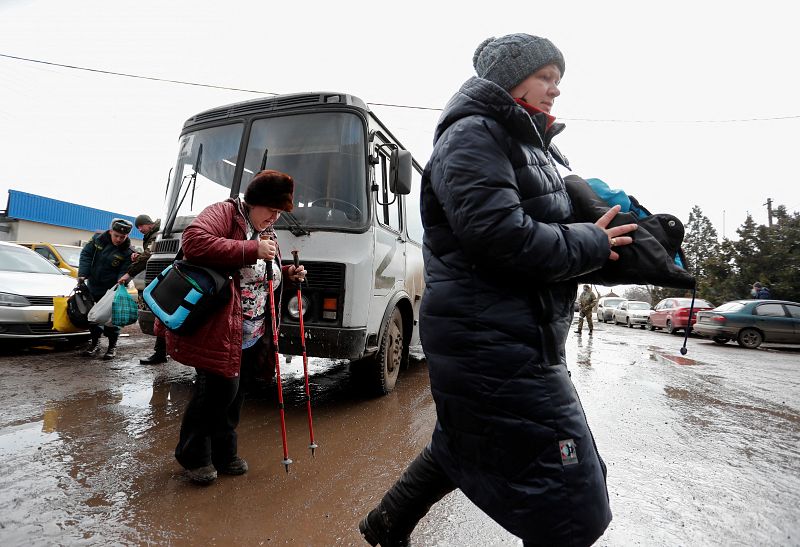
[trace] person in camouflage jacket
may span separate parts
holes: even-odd
[[[597,301],[596,295],[591,291],[591,287],[587,283],[583,287],[583,291],[580,295],[578,300],[579,308],[579,319],[577,328],[575,332],[581,335],[584,318],[586,318],[590,337],[593,333],[593,324],[592,315],[593,309]]]

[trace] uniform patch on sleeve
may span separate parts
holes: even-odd
[[[561,455],[562,465],[570,465],[578,463],[577,451],[575,443],[573,439],[559,440],[559,450]]]

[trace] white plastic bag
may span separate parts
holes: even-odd
[[[88,316],[88,322],[101,325],[107,325],[111,326],[113,304],[116,288],[116,286],[108,290],[105,294],[90,310]]]

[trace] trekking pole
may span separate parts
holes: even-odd
[[[267,265],[268,285],[270,309],[271,314],[273,343],[275,351],[274,357],[278,392],[279,409],[281,432],[284,458],[282,462],[288,474],[289,466],[292,462],[288,455],[283,394],[280,367],[279,362],[278,335],[274,295],[273,275],[272,260],[267,260],[266,265]]]
[[[303,311],[301,285],[302,281],[297,281],[297,294],[299,321],[299,329],[301,341],[303,362],[307,411],[310,441],[309,447],[313,457],[318,446],[314,440],[313,425],[309,384],[308,365],[305,340]],[[295,269],[299,266],[299,250],[292,250]]]

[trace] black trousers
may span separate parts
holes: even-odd
[[[192,469],[209,465],[225,465],[237,456],[237,429],[244,400],[244,394],[239,377],[229,378],[203,370],[198,369],[193,395],[185,410],[181,427],[179,441],[175,450],[175,458],[185,469]],[[260,353],[264,351],[264,345],[258,344],[242,351],[242,369],[248,363],[261,357]]]
[[[428,512],[433,505],[458,487],[449,478],[432,456],[430,445],[427,445],[402,474],[400,478],[387,492],[384,496],[381,503],[388,516],[389,523],[395,537],[403,537],[411,534],[416,525]],[[523,541],[523,547],[533,546],[533,543]]]
[[[115,326],[89,324],[89,330],[93,339],[100,339],[103,334],[110,339],[117,339],[122,328]]]

